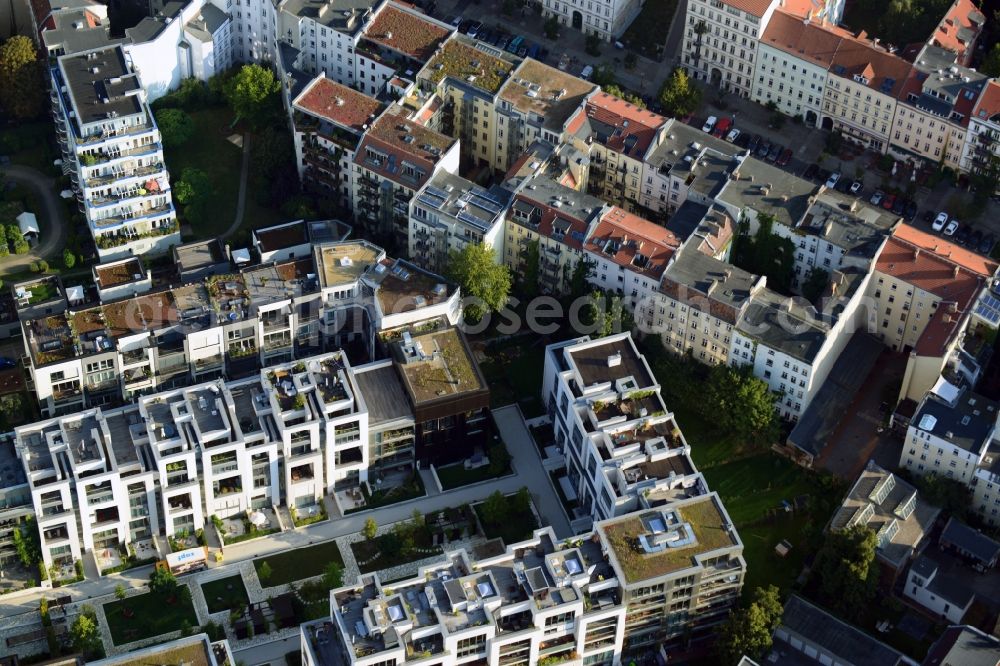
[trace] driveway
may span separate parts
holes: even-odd
[[[26,255],[11,255],[0,259],[0,273],[5,275],[26,270],[32,262],[42,259],[48,260],[61,253],[65,246],[66,229],[68,224],[65,205],[58,195],[56,180],[30,167],[12,164],[4,168],[2,172],[3,176],[32,191],[40,207],[35,213],[39,222],[41,242]]]

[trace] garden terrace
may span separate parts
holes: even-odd
[[[63,293],[57,278],[53,276],[41,278],[33,281],[19,283],[15,285],[15,291],[17,298],[19,307],[37,305],[45,302],[63,297]]]
[[[542,118],[546,127],[560,130],[565,122],[582,103],[585,96],[597,87],[594,84],[533,59],[525,59],[503,87],[500,97],[523,112],[536,114]]]
[[[456,328],[449,328],[444,330],[412,337],[412,344],[408,347],[402,342],[394,349],[400,355],[398,367],[415,404],[432,400],[440,397],[481,390],[486,388],[469,350]]]
[[[626,417],[627,421],[665,413],[665,408],[658,394],[654,393],[634,398],[627,398],[611,401],[595,401],[593,407],[598,423],[622,416]]]
[[[94,275],[101,289],[105,289],[141,280],[146,276],[139,259],[132,258],[118,263],[94,266]]]
[[[36,365],[43,365],[72,358],[75,354],[71,329],[64,313],[59,313],[26,322],[25,326],[28,330],[29,340]]]
[[[612,450],[625,448],[637,444],[643,444],[662,437],[664,441],[663,445],[668,449],[677,449],[683,446],[679,433],[671,421],[663,421],[653,424],[646,423],[640,426],[614,432],[606,432],[610,446]]]
[[[244,279],[251,303],[255,305],[262,305],[292,298],[315,292],[318,288],[318,282],[315,277],[309,277],[315,272],[311,257],[279,264],[263,266],[243,273]]]
[[[706,555],[714,551],[739,545],[731,530],[731,526],[723,511],[716,495],[712,494],[686,503],[666,507],[661,511],[653,511],[604,522],[597,527],[608,546],[613,565],[626,583],[633,583],[654,579],[695,565],[695,558]],[[639,537],[654,535],[677,525],[664,523],[663,511],[675,514],[681,525],[689,525],[694,538],[689,543],[675,546],[670,545],[657,552],[646,552]],[[656,529],[650,528],[658,521]]]
[[[636,351],[629,338],[620,338],[596,345],[582,346],[568,352],[572,362],[580,376],[584,388],[597,384],[613,383],[631,377],[638,385],[628,386],[629,391],[648,389],[655,385],[655,381],[651,375],[641,355]]]
[[[365,32],[366,38],[388,49],[404,54],[421,62],[426,62],[434,53],[437,48],[450,34],[450,30],[415,13],[389,5],[379,12]]]
[[[339,358],[329,358],[317,364],[312,364],[316,380],[316,384],[325,403],[335,402],[349,398],[345,383],[345,376]]]
[[[217,316],[221,319],[226,319],[233,321],[240,319],[245,319],[248,315],[249,294],[242,276],[238,274],[211,275],[207,280],[207,287],[212,306]]]
[[[104,314],[100,307],[73,313],[68,321],[81,352],[85,354],[102,352],[112,349],[114,344],[110,341]]]
[[[296,108],[311,116],[296,118],[295,123],[301,129],[308,128],[310,119],[314,123],[319,119],[326,122],[314,124],[317,129],[323,133],[341,128],[348,128],[356,133],[349,138],[354,142],[350,144],[351,149],[356,145],[358,136],[383,109],[382,103],[375,99],[348,87],[324,77],[317,77],[294,102]]]
[[[424,70],[425,75],[432,83],[437,84],[447,77],[455,80],[462,84],[476,88],[492,96],[497,93],[512,71],[513,63],[505,58],[506,54],[490,47],[478,47],[459,37],[455,37],[444,44]]]
[[[137,332],[162,328],[178,321],[178,305],[173,291],[165,291],[109,304],[103,307],[104,315],[110,337],[115,338]]]

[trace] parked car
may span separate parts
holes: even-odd
[[[458,15],[453,17],[449,22],[452,26],[457,28],[463,21],[462,15]]]
[[[713,115],[708,117],[702,128],[702,132],[711,133],[715,127],[717,121],[717,117]]]
[[[861,180],[856,180],[851,183],[850,188],[850,193],[856,196],[860,196],[862,192],[863,188],[863,184]]]
[[[982,242],[983,238],[983,233],[980,229],[975,229],[971,234],[968,240],[968,245],[972,250],[977,250]]]
[[[756,154],[759,159],[765,159],[771,148],[771,143],[767,140],[762,140],[757,149]]]
[[[952,219],[945,228],[943,233],[947,236],[952,236],[956,233],[960,226],[957,220]]]
[[[917,215],[918,209],[917,204],[912,200],[908,200],[906,203],[906,208],[904,214],[905,219],[909,221],[913,221]]]
[[[841,175],[839,172],[835,172],[830,175],[826,181],[825,186],[829,189],[835,188],[841,177]]]
[[[955,236],[955,240],[960,244],[964,246],[968,244],[970,240],[971,236],[971,229],[967,226],[962,226],[958,231]]]
[[[761,141],[760,135],[754,133],[749,141],[748,148],[751,152],[751,153],[755,152]]]
[[[528,57],[533,59],[537,59],[540,51],[540,46],[537,44],[532,44],[528,50]]]
[[[790,162],[792,158],[793,153],[791,149],[785,149],[781,154],[776,161],[777,166],[787,166]]]
[[[469,37],[474,38],[478,37],[479,32],[483,27],[482,23],[478,21],[472,21],[467,28],[466,33]]]
[[[594,69],[592,65],[586,65],[583,69],[580,74],[580,78],[585,80],[589,80],[593,73]],[[510,48],[508,45],[508,51]]]
[[[869,201],[873,206],[879,206],[883,200],[885,196],[884,192],[880,190],[876,190],[872,195]]]
[[[814,179],[818,173],[819,169],[818,165],[814,163],[808,165],[803,174],[803,178],[810,180]]]
[[[728,142],[735,143],[740,136],[741,132],[738,128],[732,128],[726,136],[726,139]]]
[[[766,159],[770,162],[775,162],[780,155],[783,149],[780,144],[773,144],[770,149],[767,155]]]
[[[992,233],[988,233],[982,239],[978,246],[979,253],[985,255],[990,255],[995,244],[995,237]]]
[[[732,119],[724,117],[719,119],[712,133],[714,137],[721,138],[725,137],[732,126]]]
[[[882,203],[882,208],[885,210],[892,210],[895,204],[897,198],[895,194],[888,194]]]
[[[0,369],[8,369],[15,368],[17,364],[13,359],[6,357],[0,357]]]
[[[945,212],[939,212],[936,217],[932,225],[932,229],[937,232],[939,232],[943,230],[948,221],[948,214]]]
[[[898,216],[902,216],[905,211],[905,199],[902,197],[897,197],[891,209],[893,213]]]
[[[738,137],[734,144],[744,149],[748,149],[750,144],[751,139],[750,135],[743,131]]]
[[[513,54],[516,53],[521,43],[525,39],[521,36],[517,35],[507,44],[506,49],[509,52]]]

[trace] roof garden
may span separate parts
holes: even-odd
[[[31,306],[46,302],[61,297],[62,295],[59,285],[58,279],[54,277],[46,277],[33,281],[20,283],[15,286],[15,292],[19,307]]]
[[[435,84],[439,84],[445,77],[453,78],[492,95],[496,93],[507,79],[513,68],[512,63],[458,39],[451,39],[443,46],[425,68],[426,76]]]
[[[94,272],[100,288],[105,289],[142,280],[146,275],[139,260],[135,258],[112,264],[99,265],[94,267]]]
[[[628,584],[657,578],[693,566],[695,556],[737,545],[714,495],[678,506],[666,507],[660,511],[643,513],[599,525],[613,554],[616,566]],[[685,525],[690,527],[687,538],[681,537],[671,543],[669,536],[682,530]],[[651,552],[653,542],[659,540],[660,535],[667,537],[663,546]]]
[[[471,355],[456,328],[448,328],[443,330],[411,337],[405,335],[397,349],[401,358],[398,367],[411,394],[417,403],[485,388]]]
[[[249,292],[241,274],[231,273],[230,274],[214,275],[207,278],[206,284],[213,309],[219,318],[234,321],[246,317],[248,312],[249,298]]]
[[[67,319],[64,313],[57,314],[36,319],[27,323],[29,338],[36,364],[43,365],[68,359],[74,357],[74,350],[72,332]]]

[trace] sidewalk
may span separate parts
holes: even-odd
[[[381,526],[410,519],[415,507],[426,513],[480,501],[496,491],[511,495],[525,485],[529,488],[539,513],[554,529],[559,537],[571,536],[570,528],[558,498],[546,476],[535,446],[516,406],[509,406],[493,412],[513,460],[515,475],[438,493],[431,483],[427,496],[322,522],[301,529],[285,531],[260,539],[226,546],[224,563],[209,570],[211,578],[218,578],[229,567],[236,573],[239,562],[286,550],[327,541],[359,532],[368,518],[373,518]],[[129,587],[140,587],[147,583],[151,568],[145,567],[96,579],[90,579],[54,592],[37,593],[5,602],[0,599],[0,613],[5,616],[37,611],[40,598],[67,595],[75,602],[111,594],[119,583]],[[199,580],[202,574],[197,574],[185,580]]]

